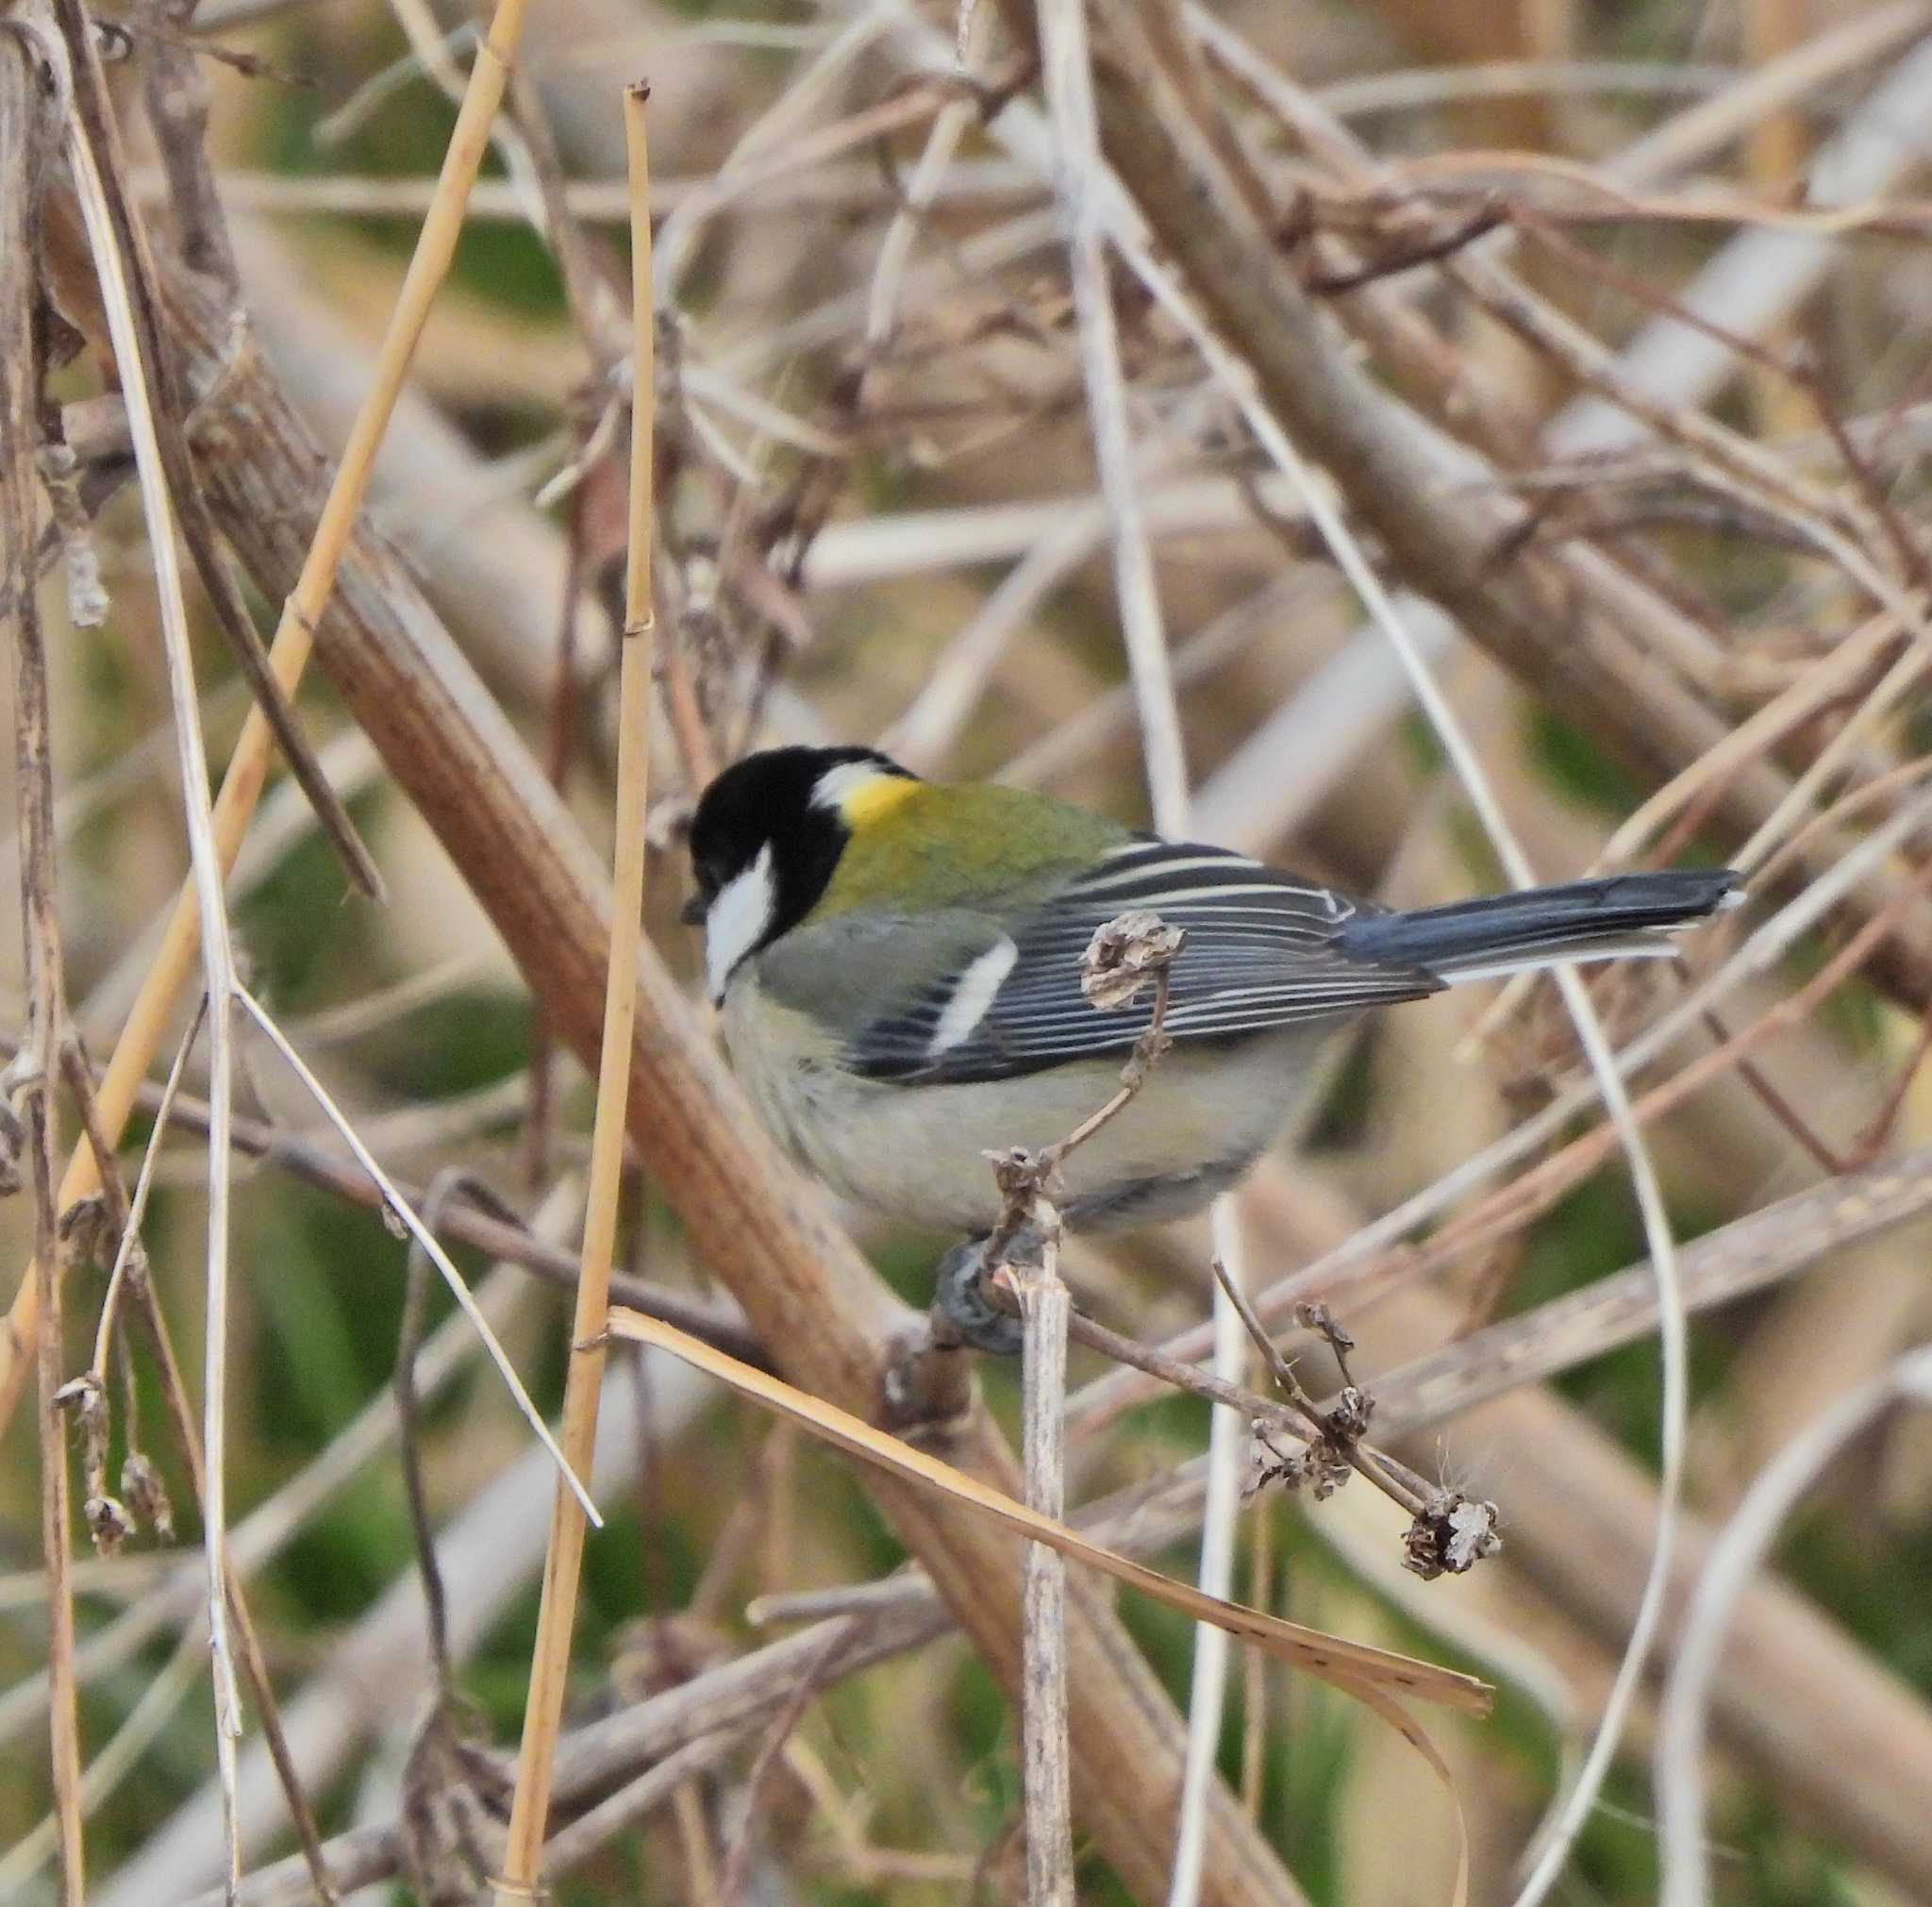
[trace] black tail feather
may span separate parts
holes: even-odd
[[[1684,925],[1715,912],[1736,888],[1738,877],[1732,870],[1672,870],[1605,877],[1555,886],[1484,896],[1420,910],[1356,917],[1339,936],[1338,950],[1358,960],[1453,973],[1457,967],[1507,960],[1511,955],[1561,957],[1573,945],[1579,952],[1621,935]]]

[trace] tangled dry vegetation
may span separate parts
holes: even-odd
[[[1932,1489],[1924,1222],[1932,1198],[1926,399],[1932,7],[1281,6],[1259,0],[841,0],[737,11],[557,0],[481,11],[295,0],[0,0],[0,608],[9,643],[22,962],[6,973],[7,1330],[0,1332],[0,1899],[291,1901],[401,1881],[429,1901],[475,1899],[535,1851],[558,1900],[1121,1899],[1810,1903],[1932,1899]],[[1406,1009],[1357,1044],[1304,1150],[1271,1161],[1212,1225],[1057,1254],[1080,1306],[1059,1409],[1051,1290],[1031,1308],[1024,1477],[1005,1440],[1024,1386],[924,1345],[937,1250],[802,1188],[748,1123],[694,1003],[677,845],[695,789],[758,738],[876,740],[925,773],[999,777],[1243,847],[1400,902],[1694,856],[1744,869],[1751,900],[1666,962]],[[634,356],[623,81],[651,81],[656,560],[625,576]],[[652,761],[635,1039],[591,1142],[608,952],[613,795],[639,800]],[[1121,1602],[1014,1536],[1021,1490],[1118,1558]],[[571,1318],[587,1204],[617,1252],[608,1354]],[[561,1429],[605,1517],[575,1582],[551,1433]],[[1139,1590],[1197,1569],[1242,1648]],[[617,660],[655,597],[655,659]]]

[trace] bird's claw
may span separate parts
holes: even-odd
[[[963,1241],[944,1253],[937,1268],[934,1305],[935,1321],[941,1327],[941,1339],[991,1355],[1011,1357],[1022,1353],[1024,1330],[1017,1314],[1000,1303],[988,1285],[997,1267],[986,1263],[987,1238]],[[1016,1255],[1010,1249],[1003,1255],[1003,1263]]]

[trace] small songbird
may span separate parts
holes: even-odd
[[[924,1227],[983,1235],[996,1223],[1001,1202],[984,1152],[1057,1143],[1108,1098],[1154,1009],[1152,987],[1119,1011],[1099,1011],[1082,990],[1081,958],[1098,927],[1128,912],[1149,911],[1185,936],[1170,969],[1163,1029],[1174,1040],[1134,1101],[1065,1161],[1062,1217],[1074,1229],[1123,1229],[1191,1213],[1238,1179],[1284,1130],[1318,1078],[1317,1054],[1341,1028],[1369,1010],[1428,995],[1457,982],[1553,965],[1668,951],[1667,930],[1709,915],[1734,895],[1729,870],[1626,874],[1396,912],[1217,847],[1160,840],[1038,794],[995,785],[930,783],[866,747],[789,747],[753,754],[720,774],[698,801],[689,840],[697,891],[684,917],[705,927],[707,975],[731,1062],[767,1127],[800,1162],[845,1196]]]

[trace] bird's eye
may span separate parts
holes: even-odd
[[[681,920],[688,926],[703,925],[708,911],[725,883],[726,875],[715,859],[693,861],[692,873],[696,891],[681,912]]]

